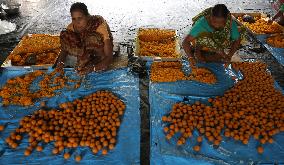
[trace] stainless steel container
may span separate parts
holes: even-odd
[[[8,16],[10,15],[10,16],[19,14],[19,9],[21,5],[19,4],[6,4],[8,5],[3,4],[1,5],[3,9]]]

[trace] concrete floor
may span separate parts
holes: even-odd
[[[251,1],[247,0],[243,1],[233,0],[197,0],[193,1],[185,0],[131,0],[122,0],[118,1],[108,0],[101,1],[97,0],[80,0],[87,5],[90,13],[101,15],[107,20],[113,33],[115,42],[133,42],[135,38],[136,32],[139,27],[152,27],[176,29],[181,40],[189,30],[191,26],[191,18],[203,9],[218,3],[223,3],[227,5],[231,12],[262,12],[271,14],[271,5],[268,0],[261,0]],[[20,3],[21,4],[19,16],[7,18],[8,20],[17,24],[17,31],[4,35],[0,35],[0,62],[4,61],[9,53],[15,46],[23,35],[30,33],[40,33],[57,34],[68,25],[71,21],[69,10],[71,5],[75,1],[67,0],[0,0],[0,3],[5,2],[7,3],[12,2]],[[273,59],[271,63],[277,63],[266,50],[261,55],[254,55],[244,54],[242,58],[251,58],[262,59],[266,56]],[[281,72],[276,77],[282,73],[283,73],[283,67],[276,66],[275,70]],[[281,86],[284,86],[282,79],[275,78],[280,81]]]
[[[263,12],[271,14],[271,5],[268,0],[245,1],[233,0],[157,0],[122,0],[118,1],[110,0],[80,0],[87,5],[90,13],[101,15],[107,20],[113,33],[115,42],[133,42],[135,38],[136,32],[139,27],[152,27],[176,29],[181,40],[189,30],[191,26],[191,18],[207,7],[211,6],[217,3],[223,3],[227,5],[232,12]],[[20,15],[16,17],[9,17],[8,20],[17,24],[17,31],[4,35],[0,35],[0,62],[2,63],[19,41],[22,36],[29,33],[40,33],[57,34],[71,22],[69,8],[74,1],[66,0],[14,0],[21,4],[20,11]],[[141,130],[141,164],[149,164],[149,155],[150,151],[149,144],[149,124],[148,83],[147,79],[140,78],[140,82],[141,96],[141,117],[142,121]],[[252,51],[248,46],[257,44],[253,39],[249,37],[250,41],[248,45],[243,47],[241,52],[241,57],[245,60],[261,60],[268,64],[272,74],[279,84],[284,88],[284,69],[266,49],[259,49]],[[0,0],[0,3],[4,1]]]

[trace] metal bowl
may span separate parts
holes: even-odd
[[[17,15],[19,12],[19,7],[22,5],[18,4],[6,4],[8,5],[3,4],[1,5],[3,9],[7,15]]]
[[[7,15],[17,15],[19,12],[19,7],[15,8],[13,8],[5,9],[3,10],[5,11]]]

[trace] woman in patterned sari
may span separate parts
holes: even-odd
[[[193,18],[193,26],[183,42],[183,48],[192,63],[196,60],[204,62],[228,62],[237,50],[239,46],[240,42],[240,34],[238,30],[236,22],[232,20],[230,12],[224,4],[216,4],[213,8],[209,8],[204,11]],[[224,53],[226,49],[230,49],[228,53]]]
[[[68,66],[71,67],[75,67],[77,71],[81,74],[85,74],[94,71],[101,71],[106,69],[110,65],[112,61],[113,45],[113,39],[108,25],[102,17],[97,15],[93,16],[88,13],[87,6],[83,3],[78,2],[71,5],[70,11],[72,19],[72,23],[68,25],[67,29],[62,31],[60,35],[61,43],[61,52],[57,64],[58,67]]]

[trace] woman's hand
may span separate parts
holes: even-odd
[[[80,67],[76,67],[76,72],[80,75],[84,75],[88,73],[86,68]]]
[[[206,58],[204,58],[204,57],[201,53],[200,49],[195,49],[195,55],[194,55],[196,58],[198,62],[206,62]]]
[[[221,57],[224,58],[228,55],[223,51],[217,51],[216,54],[217,54]]]
[[[219,56],[220,60],[220,61],[225,62],[232,60],[231,59],[231,58],[230,54],[227,54],[223,51],[219,51],[215,53]]]
[[[67,52],[62,50],[61,50],[58,57],[57,62],[55,67],[59,69],[63,69],[65,65],[64,62],[65,61],[67,56]]]
[[[65,62],[58,62],[56,65],[56,69],[60,69],[59,70],[63,69],[65,64],[63,63]]]
[[[85,67],[87,63],[88,63],[90,59],[84,56],[80,57],[79,55],[78,60],[78,67],[81,68]]]
[[[103,71],[107,69],[107,65],[104,64],[104,63],[100,63],[96,65],[95,65],[94,69],[93,67],[94,71],[98,72],[99,71]]]
[[[190,63],[191,68],[197,67],[196,66],[196,61],[193,57],[189,57],[188,59]]]

